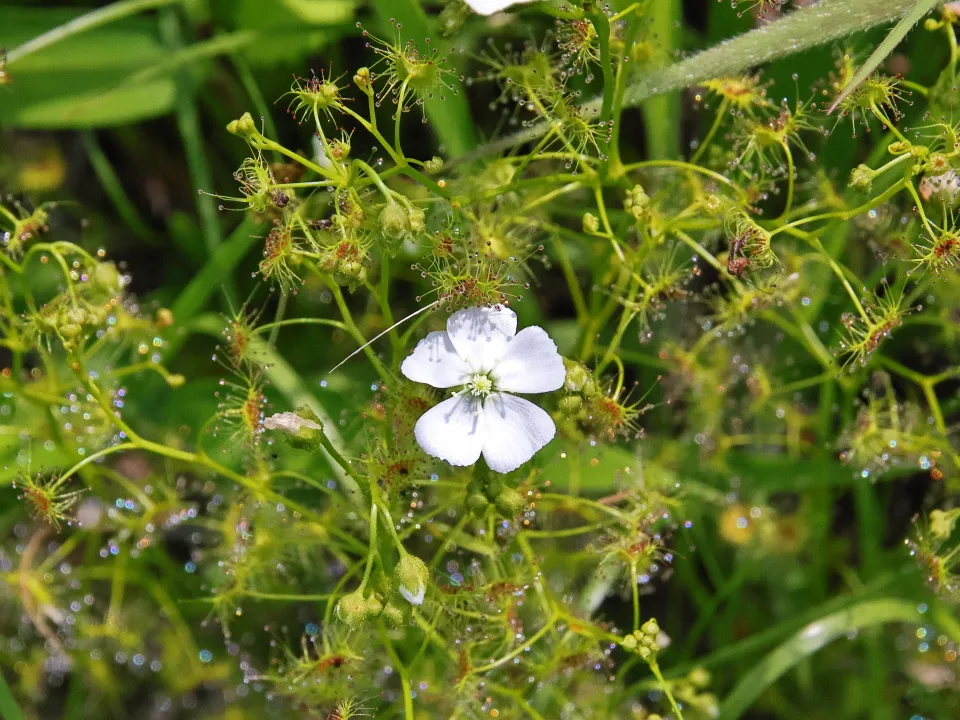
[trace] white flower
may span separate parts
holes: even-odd
[[[438,388],[461,388],[452,397],[440,403],[418,419],[414,431],[417,441],[426,453],[456,466],[472,465],[483,455],[489,467],[496,472],[507,473],[525,463],[555,436],[555,425],[549,415],[533,403],[507,393],[543,393],[559,389],[565,381],[565,368],[556,346],[542,328],[533,326],[516,333],[517,317],[512,310],[498,306],[491,308],[470,308],[456,312],[448,319],[446,332],[430,332],[401,364],[401,372],[409,379]]]
[[[465,0],[466,4],[475,12],[481,15],[488,16],[505,9],[513,5],[532,2],[536,0]]]

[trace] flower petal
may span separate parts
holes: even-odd
[[[460,395],[445,400],[422,415],[415,425],[414,433],[420,447],[428,454],[456,466],[472,465],[479,459],[483,445],[483,419],[480,413],[480,400],[470,395]]]
[[[431,332],[417,344],[413,352],[403,362],[400,369],[403,375],[415,382],[424,383],[437,388],[446,388],[463,384],[470,369],[457,353],[446,332]]]
[[[535,0],[465,0],[467,5],[475,12],[481,15],[491,15],[513,5],[523,3],[532,2]]]
[[[522,398],[503,393],[493,393],[484,401],[483,424],[483,455],[490,469],[504,474],[516,469],[529,460],[554,437],[556,429],[553,421],[547,413],[536,405]]]
[[[503,306],[466,308],[451,315],[447,322],[447,329],[450,339],[458,354],[471,368],[474,372],[489,372],[505,353],[509,342],[516,334],[517,316],[513,311]]]
[[[505,354],[493,371],[497,389],[509,392],[528,393],[537,393],[554,391],[562,387],[566,377],[566,370],[556,345],[541,327],[531,326],[520,331],[510,342]]]

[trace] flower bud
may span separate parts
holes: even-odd
[[[592,375],[588,369],[582,363],[564,358],[564,362],[566,373],[564,384],[564,388],[570,392],[577,392],[581,391],[585,384],[592,380]]]
[[[351,627],[359,626],[367,617],[367,602],[360,591],[358,590],[341,597],[336,608],[336,614],[339,619]]]
[[[636,637],[631,634],[625,636],[621,642],[621,646],[625,649],[629,651],[633,651],[637,649],[638,643]]]
[[[395,628],[398,628],[403,626],[405,618],[402,610],[393,604],[388,602],[383,608],[381,616],[388,626]]]
[[[582,225],[584,232],[593,234],[598,232],[600,227],[599,219],[593,214],[588,212],[583,215],[582,221]]]
[[[102,290],[112,295],[118,294],[121,290],[123,286],[123,278],[113,262],[99,262],[95,267],[92,280]]]
[[[185,376],[181,374],[171,374],[166,377],[166,381],[169,386],[173,388],[177,388],[181,387],[185,384],[186,380]]]
[[[440,171],[444,165],[442,158],[434,155],[430,160],[426,161],[423,166],[424,170],[429,174],[434,174]]]
[[[651,618],[641,626],[641,631],[646,635],[652,637],[656,637],[659,633],[661,631],[655,618]]]
[[[860,164],[852,171],[848,185],[855,189],[865,192],[869,192],[872,186],[872,182],[875,174],[873,170],[864,164]]]
[[[382,231],[387,237],[402,237],[409,233],[409,218],[406,209],[396,202],[390,201],[385,205],[380,214],[379,219],[379,224]]]
[[[245,112],[240,118],[232,121],[227,126],[227,131],[233,134],[250,139],[256,135],[260,135],[252,116],[249,112]]]
[[[642,219],[647,213],[650,203],[650,199],[641,185],[637,184],[629,190],[623,204],[626,211],[638,221]]]
[[[156,311],[155,320],[157,325],[162,328],[166,328],[171,327],[174,323],[174,317],[172,311],[166,308],[160,308]]]
[[[558,405],[561,412],[568,417],[575,417],[580,414],[583,408],[583,399],[578,395],[569,395],[560,399]]]
[[[370,618],[378,617],[382,613],[384,606],[373,594],[369,597],[365,599],[365,617]]]
[[[265,420],[262,426],[267,430],[283,431],[285,438],[291,446],[301,450],[316,451],[322,446],[321,439],[323,435],[323,425],[314,411],[307,406],[302,406],[295,412],[285,412],[275,414]]]
[[[369,68],[365,67],[361,67],[353,77],[353,80],[359,89],[368,94],[371,92],[371,74]]]
[[[599,387],[595,381],[592,378],[583,385],[582,393],[585,398],[590,399],[597,397],[600,393]]]
[[[497,497],[495,503],[498,510],[506,517],[514,517],[522,512],[526,506],[526,502],[522,494],[518,491],[512,488],[504,488]]]
[[[932,511],[929,518],[931,534],[938,539],[943,540],[948,539],[953,532],[958,516],[958,512],[947,512],[938,509]]]
[[[705,669],[701,667],[696,667],[688,674],[688,679],[691,684],[698,688],[703,688],[709,685],[711,678],[710,673]]]
[[[430,578],[429,570],[424,562],[418,557],[405,553],[401,558],[395,569],[395,578],[397,582],[399,591],[404,598],[413,605],[421,605],[424,601],[426,586]]]

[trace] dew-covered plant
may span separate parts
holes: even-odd
[[[433,43],[392,20],[384,31],[357,24],[365,60],[297,77],[275,105],[310,140],[297,147],[268,115],[240,114],[224,130],[245,155],[234,174],[201,188],[260,250],[251,284],[220,249],[180,296],[136,297],[123,262],[75,237],[64,204],[8,196],[0,206],[0,418],[8,481],[0,549],[0,656],[12,693],[0,692],[3,717],[148,717],[687,718],[782,717],[953,716],[957,702],[960,363],[960,136],[956,85],[958,7],[940,7],[916,31],[938,65],[926,75],[882,67],[859,83],[854,78],[867,53],[837,49],[833,71],[808,87],[796,75],[779,86],[758,67],[703,81],[686,98],[694,136],[670,149],[647,131],[664,116],[649,102],[637,116],[632,89],[667,63],[654,0],[522,4],[453,0],[440,18],[453,43]],[[467,95],[476,104],[480,132],[507,140],[454,156],[429,138],[437,105]],[[740,3],[739,15],[774,24],[788,2]],[[200,315],[202,285],[223,285],[224,313]],[[852,151],[826,164],[842,140]]]

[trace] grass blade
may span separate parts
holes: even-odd
[[[941,0],[918,0],[913,8],[903,17],[874,51],[832,104],[827,114],[830,114],[868,77],[893,50],[919,21],[937,5],[940,4]]]
[[[12,65],[25,56],[50,46],[64,39],[141,12],[183,2],[183,0],[122,0],[122,1],[83,15],[72,20],[30,40],[7,54],[7,64]]]
[[[721,705],[718,720],[734,720],[742,715],[766,689],[792,668],[834,640],[847,634],[867,628],[889,623],[922,623],[926,620],[917,609],[917,603],[904,600],[884,599],[867,600],[816,620],[775,649],[743,676],[738,684]]]
[[[24,716],[12,694],[2,673],[0,673],[0,716],[5,720],[24,720]]]

